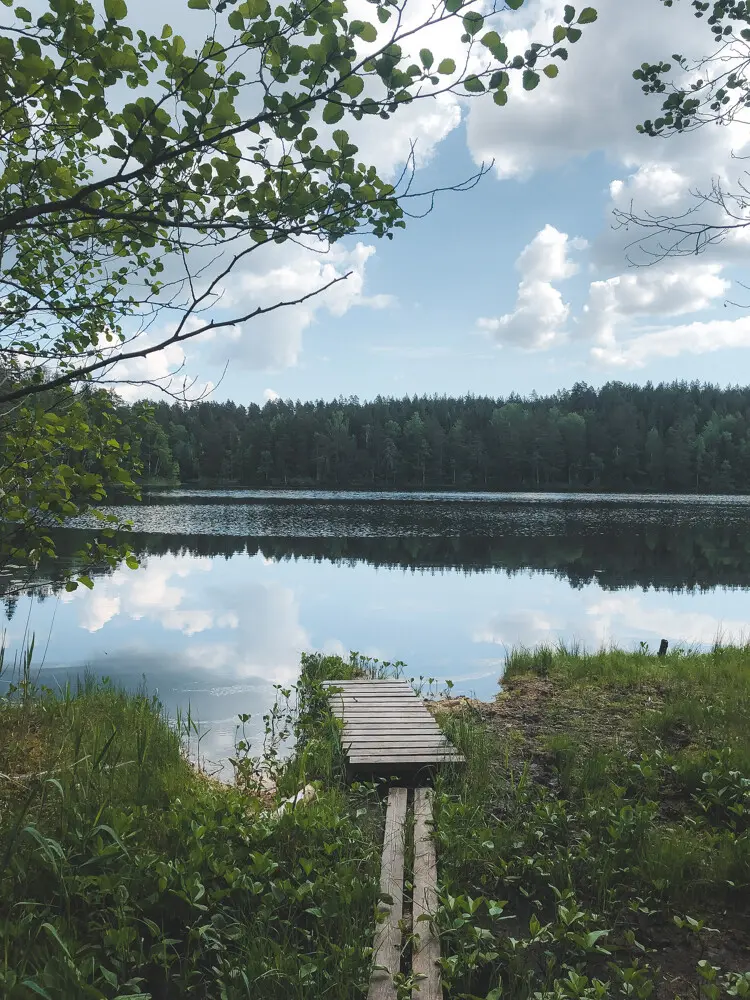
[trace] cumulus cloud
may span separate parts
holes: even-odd
[[[60,600],[76,608],[79,626],[89,632],[97,632],[116,620],[144,620],[168,632],[180,633],[184,639],[172,638],[180,668],[193,667],[203,675],[208,671],[235,678],[261,677],[268,681],[288,682],[297,676],[300,652],[311,647],[310,636],[299,620],[299,605],[293,590],[272,580],[260,583],[252,579],[239,589],[218,578],[214,580],[214,561],[208,557],[166,554],[157,558],[147,559],[138,571],[119,567],[111,576],[98,578],[93,592],[83,588],[62,595]]]
[[[703,55],[709,40],[706,24],[681,8],[670,9],[650,0],[601,0],[596,5],[599,16],[597,23],[587,28],[579,42],[570,46],[570,59],[561,66],[558,78],[529,93],[516,89],[506,108],[496,109],[491,99],[472,101],[468,119],[468,147],[477,162],[493,159],[499,177],[526,177],[540,169],[548,170],[601,149],[625,166],[639,167],[647,162],[670,164],[676,159],[690,171],[697,167],[701,172],[724,163],[727,150],[746,140],[740,127],[682,136],[679,153],[671,142],[661,142],[638,134],[634,126],[648,116],[654,117],[663,97],[645,98],[631,71],[644,61],[657,62],[678,50],[689,57]],[[554,25],[562,22],[563,0],[537,0],[522,17],[514,13],[499,20],[508,29],[504,37],[511,52],[523,52],[531,41],[550,38]]]
[[[365,295],[365,271],[367,263],[375,253],[375,248],[359,242],[351,250],[337,245],[324,255],[296,245],[277,249],[277,254],[266,257],[267,267],[234,275],[230,286],[226,289],[223,304],[234,311],[249,311],[254,307],[268,308],[279,302],[291,302],[310,296],[303,302],[281,308],[233,326],[212,341],[209,356],[215,362],[229,361],[245,369],[272,371],[297,365],[302,349],[302,335],[323,312],[339,318],[356,306],[379,309],[387,308],[395,302],[392,296],[384,294]]]
[[[645,269],[592,282],[579,329],[582,334],[589,337],[605,351],[593,354],[599,360],[605,360],[615,347],[619,331],[632,332],[631,322],[638,317],[680,316],[710,308],[727,293],[730,283],[720,276],[721,265],[686,261],[671,267],[662,266],[651,269]]]
[[[602,364],[627,368],[642,368],[649,361],[660,358],[672,358],[682,354],[700,355],[728,348],[750,348],[750,317],[742,317],[736,320],[713,320],[670,326],[635,335],[619,343],[614,340],[592,347],[591,353],[594,359]]]
[[[497,317],[480,317],[477,322],[478,328],[492,334],[498,342],[533,350],[545,349],[560,341],[565,336],[565,326],[571,310],[552,283],[570,278],[578,271],[578,265],[569,255],[570,249],[585,249],[586,241],[579,239],[570,240],[568,235],[547,224],[522,251],[515,265],[521,274],[514,311]]]

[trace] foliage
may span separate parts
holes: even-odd
[[[444,983],[451,998],[651,997],[693,994],[712,1000],[746,990],[750,837],[742,804],[750,763],[750,741],[745,720],[750,703],[750,671],[747,650],[728,647],[707,655],[683,654],[659,658],[645,651],[633,654],[615,650],[592,654],[563,649],[517,650],[509,661],[506,701],[519,707],[510,720],[534,719],[535,728],[511,731],[481,706],[445,717],[443,725],[468,758],[466,772],[452,775],[438,786],[436,828],[441,886],[439,915]],[[720,962],[712,949],[713,939],[723,943]]]
[[[343,0],[272,7],[264,0],[189,0],[180,27],[203,39],[196,49],[166,23],[157,37],[136,26],[124,0],[105,0],[103,16],[89,0],[46,0],[33,9],[2,0],[9,17],[0,30],[0,311],[0,521],[10,514],[19,529],[12,556],[24,568],[54,551],[45,524],[93,508],[114,483],[134,492],[129,458],[111,441],[115,415],[105,415],[104,396],[71,397],[92,379],[132,379],[132,370],[114,372],[115,363],[143,359],[209,331],[234,326],[312,296],[348,276],[343,274],[298,297],[276,302],[246,301],[229,311],[223,294],[230,271],[254,261],[256,253],[290,240],[317,250],[358,232],[387,238],[404,225],[406,200],[418,197],[407,168],[401,188],[380,178],[374,166],[362,163],[344,125],[374,116],[387,120],[411,103],[445,93],[492,94],[498,105],[506,103],[512,74],[529,90],[556,72],[558,62],[597,14],[568,8],[550,43],[532,43],[523,54],[511,54],[494,28],[461,0],[447,0],[415,23],[412,3],[380,0],[372,7],[379,26],[351,16]],[[444,57],[423,47],[414,63],[414,41],[423,31],[447,23],[457,25],[456,51]],[[150,460],[165,449],[158,437],[142,443],[148,477],[173,478],[172,463]],[[103,542],[92,558],[122,559],[128,550]],[[69,461],[85,439],[90,461]],[[155,382],[169,390],[170,377]],[[93,398],[98,420],[90,421]]]
[[[57,551],[53,528],[90,512],[101,528],[97,537],[84,543],[79,554],[77,580],[68,577],[68,589],[75,589],[79,582],[91,587],[90,571],[92,566],[113,565],[124,559],[136,564],[124,539],[114,540],[115,529],[127,527],[116,514],[101,512],[100,506],[115,489],[122,495],[138,498],[140,494],[135,480],[141,469],[138,453],[124,437],[122,423],[107,392],[88,389],[77,394],[64,386],[21,402],[0,407],[0,523],[4,524],[0,539],[0,588],[5,594],[17,591],[43,559],[54,559]],[[149,423],[146,413],[130,416],[133,432]]]
[[[747,73],[750,62],[748,46],[750,39],[750,7],[745,0],[691,0],[694,16],[705,20],[714,50],[708,55],[695,62],[676,52],[670,58],[685,75],[677,85],[665,77],[674,70],[672,64],[664,61],[653,64],[645,63],[632,74],[641,83],[644,94],[668,94],[662,106],[662,116],[653,121],[649,120],[637,128],[641,132],[653,136],[693,130],[709,123],[727,124],[743,113],[750,103],[750,84]],[[672,7],[675,0],[661,0],[666,7]]]
[[[706,20],[707,54],[695,60],[677,52],[655,63],[644,62],[632,73],[646,95],[664,95],[660,115],[637,126],[638,132],[654,137],[669,137],[696,130],[708,124],[726,125],[741,118],[750,104],[750,6],[746,0],[689,0],[694,17]],[[682,213],[676,216],[658,212],[640,215],[632,211],[616,210],[614,214],[620,225],[636,224],[645,234],[640,244],[650,261],[702,252],[734,232],[750,225],[747,209],[747,171],[739,179],[728,183],[719,176],[712,179],[710,190],[693,192],[694,202]],[[675,0],[660,0],[667,7],[675,7]]]
[[[551,397],[497,399],[468,396],[460,399],[442,397],[382,398],[360,403],[356,398],[304,403],[280,400],[260,406],[202,402],[188,408],[159,403],[153,415],[166,437],[163,468],[175,461],[182,481],[224,482],[249,486],[312,485],[321,487],[510,489],[567,488],[725,493],[750,490],[750,389],[681,383],[639,386],[614,382],[597,390],[580,383]]]
[[[316,800],[277,816],[272,805],[205,778],[186,763],[180,731],[169,725],[157,703],[142,694],[133,695],[90,681],[77,690],[29,692],[0,700],[0,761],[2,805],[0,825],[0,992],[10,1000],[39,996],[60,1000],[75,997],[123,998],[244,997],[285,998],[326,996],[343,1000],[365,995],[378,879],[381,809],[371,788],[319,787]]]
[[[343,0],[272,7],[264,0],[190,0],[180,28],[205,38],[196,48],[167,24],[157,37],[133,24],[125,0],[105,0],[103,20],[88,0],[46,0],[40,15],[3,0],[11,15],[0,36],[0,110],[4,197],[0,222],[4,322],[3,354],[28,361],[38,376],[54,367],[51,386],[75,382],[109,368],[115,360],[143,357],[206,332],[244,322],[285,304],[243,303],[233,315],[218,318],[215,311],[229,272],[267,244],[310,239],[327,245],[355,232],[386,236],[405,224],[401,199],[414,196],[407,185],[402,191],[378,177],[375,167],[360,163],[344,125],[373,115],[387,120],[408,105],[447,92],[493,94],[496,104],[506,104],[511,75],[520,75],[527,91],[539,85],[541,71],[569,57],[564,43],[574,43],[597,13],[568,7],[551,43],[532,43],[523,54],[512,55],[486,17],[460,0],[447,0],[419,19],[405,1],[378,0],[373,9],[379,26],[352,16]],[[443,24],[456,25],[456,49],[450,54],[414,50],[425,30]],[[24,398],[39,389],[32,381],[2,389],[0,401]],[[147,344],[136,341],[157,316],[169,327]],[[514,0],[499,10],[520,9],[524,0]],[[175,259],[177,275],[164,270]]]

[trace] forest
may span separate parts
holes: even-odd
[[[119,408],[126,430],[133,426],[132,442],[140,441],[144,481],[267,488],[548,490],[565,489],[731,493],[750,491],[750,387],[723,388],[696,382],[637,386],[611,381],[597,390],[582,382],[551,396],[461,397],[430,396],[376,399],[362,403],[356,397],[310,402],[275,400],[263,405],[204,401],[191,404],[141,402]],[[144,427],[143,415],[151,408],[151,418]]]

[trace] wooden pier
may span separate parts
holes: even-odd
[[[413,887],[411,903],[411,969],[416,977],[411,1000],[441,1000],[440,943],[432,925],[437,909],[437,864],[432,831],[432,789],[418,786],[412,791],[402,785],[389,788],[381,868],[379,919],[375,929],[372,972],[367,1000],[398,1000],[394,978],[402,967],[406,838],[409,798],[413,796],[413,871],[406,875]],[[414,786],[440,763],[464,763],[464,757],[456,751],[406,680],[350,680],[326,682],[332,711],[343,723],[342,742],[350,775],[373,775],[403,779]]]
[[[343,723],[342,742],[351,775],[361,773],[412,778],[442,763],[462,763],[464,759],[449,742],[407,680],[349,680],[327,682],[332,711]]]

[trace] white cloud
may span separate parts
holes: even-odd
[[[266,402],[272,402],[279,399],[281,395],[271,388],[266,388],[263,392],[263,400]]]
[[[704,322],[694,322],[655,330],[634,336],[620,343],[612,342],[593,347],[591,352],[594,359],[602,364],[631,368],[640,368],[653,359],[662,358],[672,358],[682,354],[700,355],[728,348],[750,348],[750,315],[736,320],[711,320]]]
[[[586,242],[579,239],[570,240],[568,235],[547,224],[522,251],[516,263],[521,275],[514,311],[497,317],[480,317],[477,322],[479,329],[492,333],[498,342],[536,350],[548,348],[563,339],[570,309],[552,282],[564,280],[577,273],[578,266],[569,256],[569,249],[581,250],[587,246]]]
[[[684,216],[688,225],[700,221],[722,222],[727,218],[721,207],[696,200],[696,192],[710,191],[713,180],[732,191],[746,164],[732,156],[746,149],[750,136],[744,123],[656,140],[637,133],[636,123],[658,114],[663,95],[645,96],[631,71],[643,61],[660,61],[676,50],[691,58],[705,54],[713,44],[705,22],[680,5],[670,9],[650,0],[602,0],[597,5],[599,19],[570,50],[570,58],[556,79],[527,94],[515,91],[507,107],[498,110],[488,98],[472,102],[467,131],[469,148],[477,163],[494,156],[497,176],[525,178],[601,151],[615,163],[602,229],[592,242],[590,260],[597,279],[590,284],[586,308],[574,319],[552,283],[566,274],[563,242],[534,248],[543,261],[536,277],[545,284],[529,286],[530,274],[522,281],[515,312],[479,322],[502,340],[537,348],[559,344],[566,325],[592,344],[592,361],[625,367],[640,367],[650,359],[747,345],[745,320],[719,320],[664,327],[663,317],[682,316],[719,306],[731,286],[721,271],[726,264],[746,261],[750,233],[739,229],[698,257],[658,260],[674,240],[656,229],[647,231],[635,225],[613,225],[612,210],[648,218]],[[512,52],[524,49],[532,39],[545,39],[562,17],[562,0],[537,0],[526,5],[521,15],[500,19],[510,30],[505,37]],[[624,270],[630,260],[652,265],[632,273]],[[532,257],[532,246],[522,256]]]
[[[515,264],[525,281],[556,282],[570,277],[577,273],[578,265],[568,257],[571,246],[579,251],[587,246],[586,241],[578,239],[571,241],[565,233],[560,232],[548,223],[523,250]]]
[[[609,353],[616,347],[618,333],[624,328],[627,334],[632,335],[632,327],[628,326],[634,318],[686,315],[712,306],[726,294],[730,283],[720,276],[721,265],[698,263],[690,260],[641,270],[590,283],[588,302],[584,307],[579,331]],[[606,354],[593,354],[599,360],[606,360]]]
[[[724,620],[705,613],[698,613],[693,610],[682,611],[665,604],[658,606],[651,604],[647,607],[642,598],[633,594],[607,594],[588,606],[585,611],[591,622],[591,629],[599,643],[604,643],[626,631],[640,633],[650,637],[665,636],[674,644],[710,644],[719,637],[723,637],[724,641],[742,641],[748,630],[748,622],[735,620]]]
[[[278,370],[296,365],[301,355],[303,334],[324,310],[334,317],[342,316],[355,306],[381,309],[393,304],[392,296],[377,294],[369,297],[364,293],[366,264],[375,253],[375,248],[359,242],[351,250],[337,245],[325,253],[317,253],[308,248],[293,245],[271,248],[264,268],[233,275],[222,304],[236,313],[257,307],[268,308],[281,301],[292,301],[311,295],[304,303],[284,307],[232,327],[211,342],[209,358],[221,364],[227,360],[243,368],[270,371]],[[318,290],[334,281],[338,282],[318,294]]]
[[[570,57],[554,81],[545,80],[533,91],[525,94],[519,86],[514,87],[508,105],[499,110],[489,98],[472,101],[468,119],[468,144],[476,163],[494,158],[499,177],[527,177],[536,171],[551,169],[599,150],[629,167],[640,167],[646,163],[681,164],[682,172],[702,176],[726,162],[726,151],[746,140],[742,127],[706,130],[665,142],[636,133],[636,123],[656,115],[664,97],[656,95],[646,99],[631,71],[643,62],[659,62],[677,50],[689,57],[704,54],[710,39],[705,21],[696,19],[684,4],[669,10],[653,0],[601,0],[596,5],[599,16],[597,23],[586,27],[580,41],[568,46]],[[511,14],[500,22],[515,29],[504,33],[510,52],[523,52],[530,42],[549,40],[554,25],[562,22],[564,0],[538,0],[525,6],[526,15]]]

